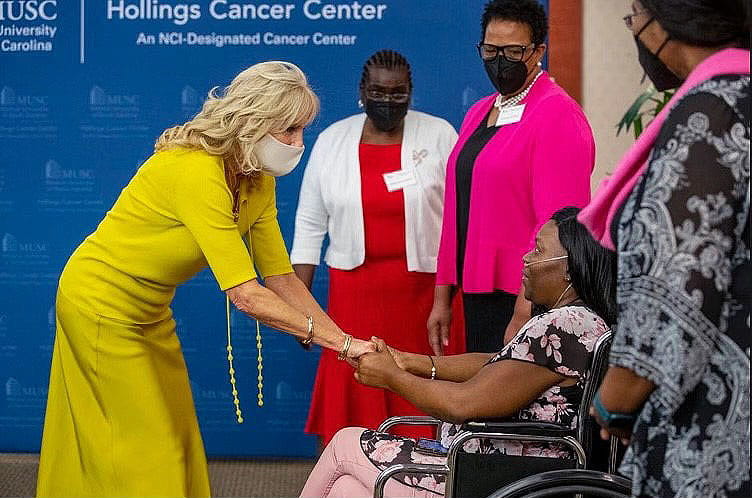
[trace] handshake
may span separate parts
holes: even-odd
[[[371,337],[370,341],[353,339],[347,361],[355,369],[354,376],[360,383],[368,386],[393,390],[397,378],[407,373],[406,362],[411,354],[400,351],[390,347],[381,339],[377,337]]]

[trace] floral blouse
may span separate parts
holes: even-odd
[[[577,380],[576,384],[567,387],[553,386],[547,390],[528,406],[519,411],[510,421],[534,421],[551,422],[575,428],[577,421],[577,414],[594,347],[598,339],[609,328],[603,319],[584,306],[574,305],[554,309],[532,318],[502,350],[490,359],[487,365],[509,359],[530,362]],[[447,458],[426,455],[415,451],[416,440],[367,430],[361,435],[361,448],[372,463],[381,470],[393,465],[402,463],[433,464],[444,464]],[[464,451],[478,453],[571,458],[570,452],[558,445],[509,441],[496,441],[480,439],[468,441],[463,447]],[[444,494],[445,476],[432,474],[417,475],[398,475],[397,479],[410,486],[417,487],[440,494]],[[439,430],[441,444],[445,447],[449,446],[460,430],[460,425],[442,423]]]

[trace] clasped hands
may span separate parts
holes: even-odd
[[[347,362],[355,369],[354,376],[360,383],[368,386],[387,389],[391,389],[392,382],[395,375],[402,373],[405,369],[402,360],[403,353],[390,347],[381,339],[377,337],[372,337],[369,343],[376,351],[366,352],[355,358],[348,358]]]

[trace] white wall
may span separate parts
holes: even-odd
[[[604,175],[611,172],[620,158],[634,140],[632,131],[616,136],[616,126],[626,110],[642,90],[640,83],[643,73],[638,61],[636,48],[631,31],[627,29],[622,19],[624,15],[631,12],[631,2],[627,0],[583,0],[583,90],[582,103],[595,135],[597,149],[596,168],[591,182],[594,190]]]

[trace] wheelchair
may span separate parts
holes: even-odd
[[[389,479],[399,475],[428,473],[447,475],[445,498],[484,498],[507,484],[550,471],[569,471],[594,468],[598,462],[607,461],[607,467],[597,469],[614,474],[617,461],[617,439],[612,437],[605,447],[596,443],[600,443],[597,424],[589,414],[589,408],[608,367],[608,356],[612,340],[612,331],[606,331],[595,344],[583,391],[583,396],[578,412],[577,427],[573,429],[553,423],[528,421],[512,422],[482,420],[465,422],[449,448],[446,465],[411,464],[399,464],[388,467],[378,475],[374,488],[374,498],[383,498],[384,487]],[[474,439],[502,440],[509,441],[555,443],[569,448],[574,456],[570,459],[469,453],[461,451],[465,443]],[[378,428],[378,432],[388,432],[393,427],[400,425],[424,425],[437,427],[443,422],[432,417],[418,416],[389,417]]]

